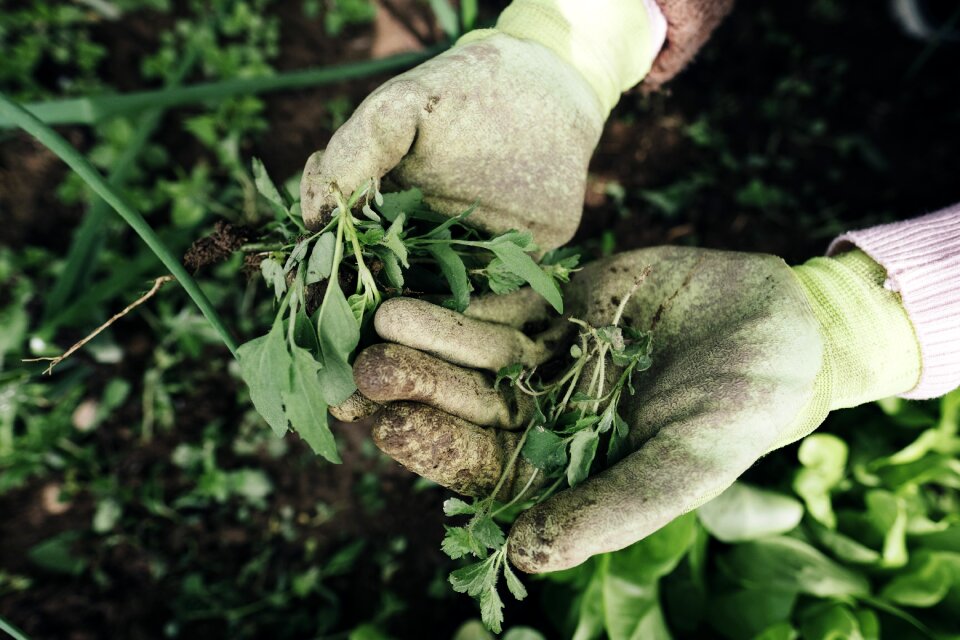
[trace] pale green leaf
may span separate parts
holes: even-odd
[[[286,415],[293,428],[310,446],[315,453],[334,463],[341,463],[333,436],[328,426],[327,405],[323,399],[324,394],[319,381],[318,372],[320,365],[307,350],[295,346],[292,350],[291,390],[283,393]]]
[[[249,388],[251,400],[257,410],[279,437],[287,432],[287,420],[283,407],[283,394],[290,391],[290,372],[292,364],[283,331],[282,319],[278,318],[267,335],[252,340],[238,347],[238,354],[241,376]]]
[[[698,515],[705,528],[716,538],[725,542],[736,542],[750,540],[789,532],[799,524],[804,512],[803,505],[792,497],[759,488],[740,482],[736,482],[718,496],[698,509]]]

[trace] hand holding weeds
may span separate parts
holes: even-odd
[[[420,301],[400,298],[385,302],[375,317],[376,331],[389,343],[372,346],[358,356],[353,369],[357,386],[367,398],[385,405],[375,419],[374,440],[385,451],[413,471],[461,493],[505,502],[523,492],[519,503],[533,506],[519,515],[506,540],[507,556],[517,567],[532,573],[573,567],[594,554],[624,548],[720,493],[763,454],[808,435],[831,410],[906,390],[915,382],[919,364],[915,343],[894,340],[909,335],[909,323],[892,294],[878,284],[875,264],[857,251],[834,259],[819,258],[793,270],[776,257],[665,246],[626,253],[586,266],[564,289],[567,316],[553,319],[542,300],[526,291],[474,301],[463,315]],[[553,361],[568,354],[575,360],[565,375],[574,394],[554,395],[555,383],[533,387],[534,368],[545,376]],[[603,358],[589,358],[584,335],[591,332],[609,346]],[[561,402],[579,421],[550,414]],[[880,328],[857,326],[858,317],[885,325]],[[492,380],[496,372],[513,379],[513,386]],[[560,470],[560,479],[547,488],[543,480]],[[884,344],[884,355],[868,345]],[[626,366],[634,368],[624,384]],[[514,455],[522,438],[522,456]],[[539,333],[523,329],[538,324]]]
[[[431,210],[453,216],[478,203],[469,224],[494,235],[512,229],[531,231],[541,248],[548,249],[569,241],[580,221],[588,163],[605,120],[587,82],[570,66],[539,44],[498,34],[453,49],[393,79],[372,93],[332,138],[326,150],[312,154],[306,165],[301,185],[301,206],[306,225],[316,228],[324,223],[335,206],[335,188],[347,194],[372,177],[388,176],[397,186],[419,188]]]

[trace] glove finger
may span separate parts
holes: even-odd
[[[486,496],[495,488],[520,436],[516,433],[484,428],[426,405],[407,402],[396,402],[386,406],[376,419],[372,434],[374,442],[382,451],[413,472],[461,494],[472,496]],[[504,501],[525,488],[536,470],[520,458],[503,485],[497,497]],[[530,483],[530,491],[539,487],[535,483]]]
[[[533,413],[533,401],[528,395],[516,393],[512,388],[503,392],[494,389],[488,374],[460,367],[417,350],[398,344],[382,343],[371,346],[358,355],[353,368],[355,382],[363,396],[377,403],[404,400],[420,402],[479,425],[515,430],[523,426]]]
[[[529,287],[524,287],[513,292],[501,295],[491,294],[476,297],[472,299],[464,314],[468,317],[487,322],[508,326],[519,330],[529,323],[543,322],[551,318],[551,307],[545,298]]]
[[[381,407],[381,405],[366,397],[360,391],[356,391],[342,403],[329,407],[329,412],[336,420],[349,423],[356,422],[375,414]]]
[[[521,570],[534,573],[566,569],[578,565],[594,554],[619,550],[643,538],[720,493],[767,451],[784,429],[783,418],[800,412],[810,395],[784,392],[782,379],[748,381],[739,376],[696,378],[696,372],[687,370],[652,397],[640,390],[643,412],[631,428],[631,439],[639,448],[617,464],[523,513],[517,520],[511,533],[510,558]],[[698,407],[686,401],[690,396],[703,398]],[[764,399],[757,404],[743,402],[744,398]],[[672,372],[660,372],[669,379]]]
[[[382,303],[375,316],[374,323],[377,332],[383,339],[427,352],[449,362],[463,366],[497,372],[502,368],[519,362],[526,367],[535,367],[552,357],[553,341],[543,340],[534,341],[518,330],[511,327],[478,320],[424,301],[408,298],[395,298]]]
[[[380,178],[398,164],[407,153],[415,138],[421,111],[426,108],[428,101],[427,92],[416,83],[400,77],[383,85],[364,100],[350,118],[332,136],[325,151],[318,151],[308,158],[301,181],[301,211],[305,222],[310,229],[320,228],[336,205],[334,194],[337,188],[346,198],[367,180]]]

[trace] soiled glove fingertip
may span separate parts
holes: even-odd
[[[372,400],[364,396],[361,392],[357,391],[343,402],[338,405],[330,406],[329,409],[330,414],[338,421],[349,423],[357,422],[374,414],[380,409],[380,405]]]
[[[508,542],[508,557],[512,564],[526,573],[541,573],[566,569],[578,565],[587,558],[577,556],[559,548],[557,543],[562,533],[549,510],[540,505],[524,512],[518,517],[511,530]]]

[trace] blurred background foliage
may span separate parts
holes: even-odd
[[[163,267],[135,236],[46,150],[22,134],[0,128],[0,618],[34,638],[441,638],[485,638],[471,601],[455,595],[444,581],[451,562],[439,552],[444,491],[405,472],[375,450],[362,427],[336,426],[345,464],[327,465],[296,439],[276,440],[253,412],[229,355],[186,296],[172,284],[47,375],[23,358],[57,355],[145,291]],[[589,255],[666,242],[775,253],[794,263],[816,254],[841,230],[923,213],[958,200],[956,142],[960,137],[958,47],[947,38],[918,40],[903,33],[885,3],[743,1],[689,70],[660,95],[627,94],[613,113],[591,168],[584,224],[576,241]],[[960,638],[959,394],[911,404],[894,400],[834,414],[814,436],[766,457],[720,499],[626,550],[591,560],[577,569],[528,581],[533,597],[507,608],[508,640],[547,638]],[[22,102],[113,96],[363,61],[446,42],[474,18],[474,3],[406,0],[26,0],[0,6],[0,90]],[[223,222],[256,228],[275,215],[257,195],[248,167],[254,155],[293,186],[304,161],[387,75],[381,73],[312,89],[213,97],[189,105],[153,108],[59,128],[128,198],[178,254]],[[238,337],[258,336],[272,316],[268,297],[237,254],[197,276]],[[488,2],[476,8],[479,26],[491,22],[504,3]],[[943,24],[960,15],[949,6]]]

